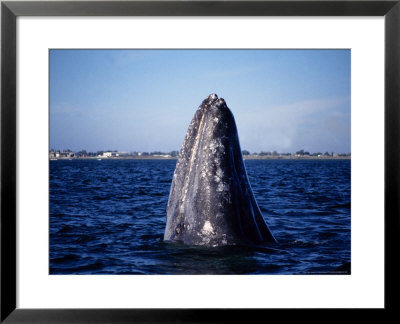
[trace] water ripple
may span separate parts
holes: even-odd
[[[280,243],[264,248],[223,247],[215,248],[190,247],[177,243],[167,243],[162,240],[164,231],[169,191],[176,160],[74,160],[70,161],[50,161],[50,274],[57,274],[337,274],[350,273],[350,216],[351,212],[350,191],[350,161],[325,160],[321,161],[261,160],[246,161],[247,171],[255,196],[269,226]]]

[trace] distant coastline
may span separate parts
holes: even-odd
[[[351,160],[351,156],[318,156],[306,155],[302,156],[292,155],[263,155],[265,156],[257,155],[244,155],[243,158],[245,160]],[[167,156],[157,156],[151,155],[149,156],[138,156],[100,157],[64,157],[50,158],[50,160],[112,160],[177,160],[179,157]]]
[[[83,150],[76,152],[69,150],[55,150],[53,149],[49,151],[49,160],[79,160],[81,159],[94,160],[171,160],[178,159],[179,155],[179,151],[177,150],[166,152],[157,151],[149,152],[120,152],[116,150],[112,151],[108,150],[106,151],[88,152]],[[323,153],[319,152],[311,153],[302,149],[293,153],[282,153],[275,151],[262,151],[258,153],[255,152],[251,153],[247,150],[242,150],[242,153],[244,160],[313,160],[351,160],[351,153],[341,153],[327,152]]]

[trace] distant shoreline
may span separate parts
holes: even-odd
[[[246,155],[245,155],[243,158],[245,160],[351,160],[351,156],[290,156],[283,155],[273,156]],[[171,157],[159,156],[129,156],[125,157],[74,157],[70,158],[66,157],[50,158],[50,160],[177,160],[179,157],[175,157],[169,156]]]

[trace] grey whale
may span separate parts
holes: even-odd
[[[197,110],[190,124],[183,143],[176,166],[171,186],[167,209],[166,225],[164,236],[164,241],[179,241],[189,245],[215,246],[232,245],[255,245],[276,241],[264,220],[251,188],[243,161],[236,124],[232,113],[222,98],[218,98],[217,94],[211,94],[202,103]]]

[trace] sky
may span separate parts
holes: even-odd
[[[213,93],[224,99],[234,115],[238,130],[241,148],[250,152],[275,151],[282,153],[293,153],[302,149],[311,153],[320,152],[351,153],[351,131],[351,54],[349,50],[76,50],[52,49],[50,53],[50,105],[50,149],[95,152],[101,150],[117,150],[121,152],[144,152],[180,150],[188,127],[196,110],[204,98]]]

